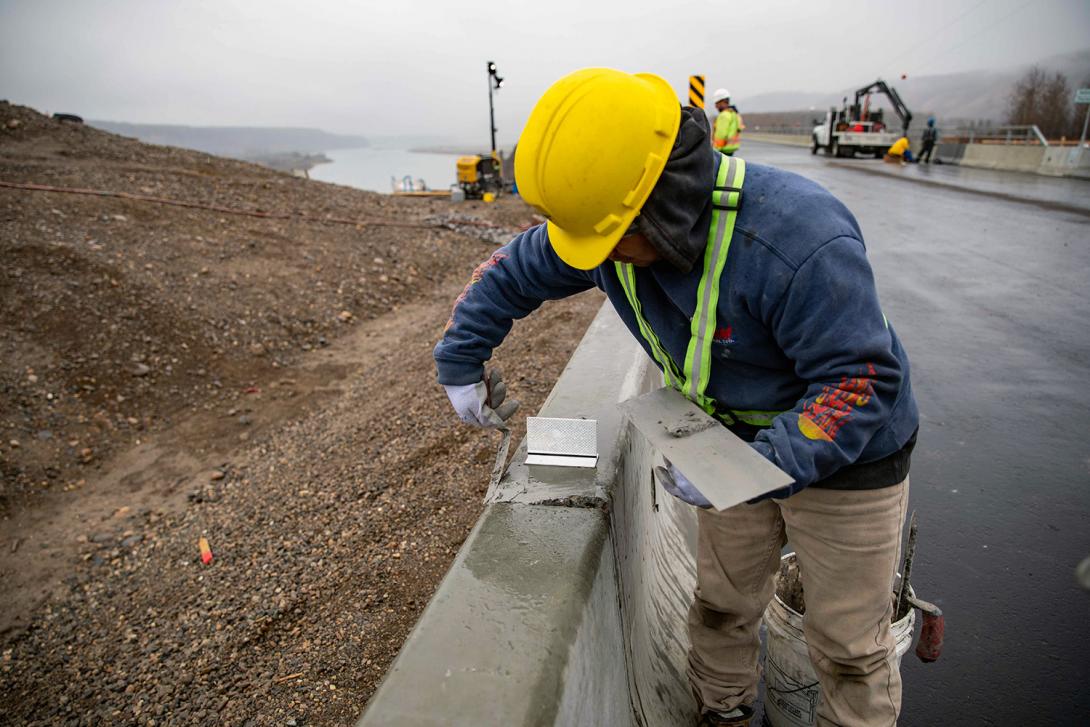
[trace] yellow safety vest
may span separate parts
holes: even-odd
[[[742,128],[741,116],[735,111],[729,108],[719,113],[716,118],[713,136],[713,146],[720,151],[732,153],[740,147],[740,135]]]

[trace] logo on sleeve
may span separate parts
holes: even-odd
[[[711,349],[714,354],[722,359],[728,359],[732,357],[733,347],[737,342],[731,325],[723,325],[716,328],[713,337]]]
[[[871,400],[874,392],[873,381],[869,377],[876,373],[873,365],[867,363],[867,376],[843,378],[837,386],[825,385],[819,395],[804,405],[803,412],[798,415],[798,426],[801,433],[810,440],[833,442],[840,431],[851,419],[856,408],[864,406]]]

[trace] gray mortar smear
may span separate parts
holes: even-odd
[[[541,501],[535,504],[562,507],[589,508],[599,509],[604,512],[608,513],[610,509],[608,500],[598,497],[590,496],[576,495],[567,497],[548,499]]]
[[[685,438],[716,426],[717,422],[709,417],[702,416],[696,412],[691,411],[685,413],[679,420],[669,423],[660,422],[670,436],[676,438]]]

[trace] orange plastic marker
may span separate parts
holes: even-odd
[[[203,564],[207,565],[211,563],[213,559],[213,554],[207,540],[203,535],[199,539],[199,545],[201,556],[201,560]]]

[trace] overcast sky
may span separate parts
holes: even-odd
[[[513,140],[537,97],[552,81],[573,69],[593,65],[659,73],[683,93],[689,73],[705,73],[709,90],[726,85],[737,100],[771,91],[834,91],[874,80],[1013,66],[1090,47],[1090,0],[970,0],[754,2],[604,0],[540,0],[536,2],[311,0],[0,0],[0,97],[47,112],[67,111],[102,120],[207,125],[292,125],[368,135],[425,134],[447,139],[488,138],[486,60],[495,60],[506,83],[495,99],[501,140]]]

